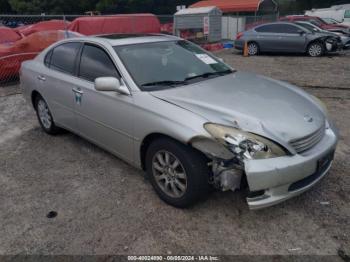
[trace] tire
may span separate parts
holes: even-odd
[[[307,51],[308,55],[312,57],[318,57],[323,56],[325,52],[325,48],[323,43],[319,42],[313,42],[308,46]]]
[[[175,207],[182,208],[189,207],[201,199],[208,195],[209,191],[210,191],[209,178],[210,171],[208,166],[206,157],[197,151],[174,140],[166,138],[160,138],[162,139],[155,140],[149,147],[146,153],[146,169],[147,175],[153,187],[160,198],[165,202]],[[176,166],[176,160],[178,161]]]
[[[34,104],[37,116],[39,123],[42,128],[46,133],[51,135],[55,135],[61,132],[61,128],[57,127],[54,122],[52,115],[46,102],[40,95],[35,96],[35,100]]]
[[[251,56],[255,56],[259,54],[259,47],[257,43],[255,42],[249,42],[248,45],[248,55]]]

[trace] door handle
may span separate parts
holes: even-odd
[[[36,77],[38,78],[37,79],[41,81],[46,81],[46,78],[44,76],[40,75]]]
[[[78,88],[73,88],[72,91],[76,93],[82,94],[85,93]]]

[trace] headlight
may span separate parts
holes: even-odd
[[[312,95],[312,97],[318,105],[322,108],[323,112],[327,115],[328,114],[328,110],[326,105],[325,104],[325,103],[315,96]]]
[[[216,124],[208,123],[203,126],[213,137],[228,148],[234,153],[244,159],[262,159],[273,158],[287,155],[286,154],[285,150],[275,143],[267,139],[257,135],[237,129],[232,127]]]

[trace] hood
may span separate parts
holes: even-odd
[[[166,90],[150,92],[153,96],[183,108],[201,116],[211,122],[237,127],[243,130],[258,134],[267,137],[284,145],[293,139],[300,138],[312,133],[319,129],[325,123],[325,117],[323,113],[310,96],[300,89],[286,83],[261,76],[240,72],[235,72],[237,73],[215,78],[189,85]]]
[[[327,25],[322,25],[321,28],[326,30],[333,31],[337,31],[341,32],[348,33],[350,32],[350,27],[338,24],[337,25],[325,24]]]
[[[350,27],[343,25],[339,24],[335,25],[331,24],[326,24],[325,23],[324,28],[333,29],[347,29]]]

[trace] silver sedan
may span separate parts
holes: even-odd
[[[34,59],[23,63],[21,70],[21,85],[23,93],[36,111],[40,125],[46,133],[54,135],[63,129],[71,131],[87,139],[133,165],[145,170],[152,185],[162,200],[176,207],[187,207],[209,194],[211,186],[223,191],[248,188],[247,201],[251,209],[263,208],[280,202],[302,193],[320,180],[330,170],[337,141],[337,132],[327,114],[327,110],[321,101],[290,84],[265,77],[237,71],[194,44],[176,37],[160,35],[142,35],[134,36],[106,35],[104,36],[64,40],[49,47]]]

